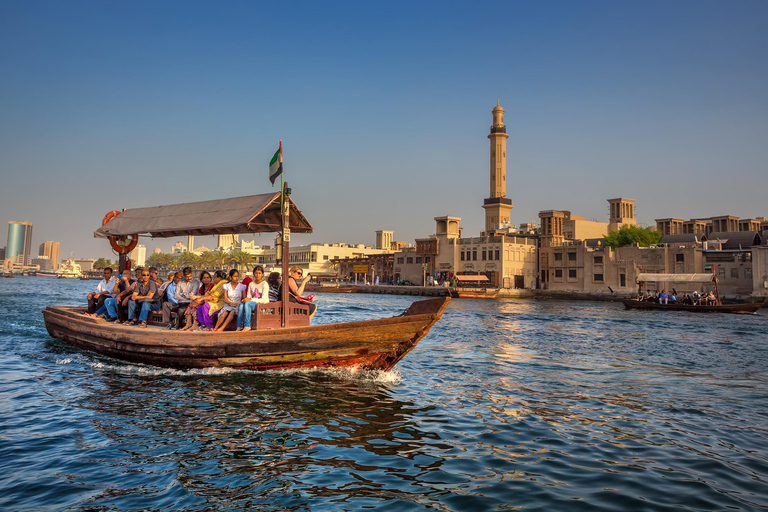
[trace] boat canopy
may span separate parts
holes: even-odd
[[[640,273],[636,278],[636,283],[651,282],[683,282],[702,283],[715,281],[715,275],[711,273],[678,274],[666,274],[644,273]]]
[[[136,234],[162,238],[170,237],[272,232],[282,231],[280,192],[240,197],[124,210],[93,233],[98,238],[113,236],[127,236]],[[289,227],[293,233],[311,233],[314,229],[292,200],[289,212]]]
[[[486,275],[460,275],[456,274],[455,277],[457,281],[464,282],[490,282]]]

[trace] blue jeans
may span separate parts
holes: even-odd
[[[157,311],[161,309],[161,303],[157,302],[146,302],[141,303],[139,317],[139,322],[146,322],[150,311]],[[137,308],[136,301],[132,300],[129,300],[128,307],[128,318],[132,320],[136,318],[136,310]]]
[[[102,307],[97,310],[95,314],[98,316],[103,316],[110,319],[117,318],[117,307],[115,298],[107,298]]]
[[[249,302],[238,304],[237,315],[237,327],[251,327],[252,314],[254,310],[258,304],[255,302]]]

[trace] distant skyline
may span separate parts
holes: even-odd
[[[283,139],[285,175],[297,203],[316,229],[312,235],[296,235],[291,243],[375,243],[375,230],[394,230],[394,240],[410,241],[434,233],[434,216],[460,216],[466,237],[483,230],[483,199],[488,196],[490,112],[500,98],[507,128],[507,195],[513,201],[512,223],[537,222],[539,210],[560,209],[607,222],[609,197],[635,198],[638,223],[653,225],[655,218],[694,218],[730,214],[742,217],[768,216],[768,61],[768,1],[560,1],[365,3],[147,2],[118,3],[33,1],[0,3],[0,102],[0,226],[6,230],[10,220],[34,223],[33,246],[46,240],[61,241],[60,257],[114,257],[107,243],[91,236],[109,210],[265,193],[274,190],[266,177],[269,160]],[[157,246],[167,253],[178,239],[142,240],[149,254]],[[272,244],[274,235],[255,236],[260,245]],[[213,237],[202,237],[195,242],[210,247]]]

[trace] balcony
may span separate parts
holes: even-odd
[[[506,127],[504,126],[496,127],[498,126],[493,126],[490,128],[490,132],[491,134],[498,133],[506,133]]]

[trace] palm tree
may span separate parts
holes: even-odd
[[[230,261],[230,256],[229,252],[223,251],[216,251],[212,253],[213,255],[213,260],[215,268],[220,269],[224,269]]]
[[[199,257],[198,264],[201,269],[211,269],[215,267],[216,263],[216,258],[215,253],[211,252],[203,252]]]
[[[177,259],[179,266],[183,267],[190,266],[195,270],[200,263],[201,258],[196,254],[192,252],[184,252]]]
[[[230,254],[230,259],[241,272],[244,270],[247,272],[248,270],[248,265],[254,262],[253,255],[244,251],[235,251]]]

